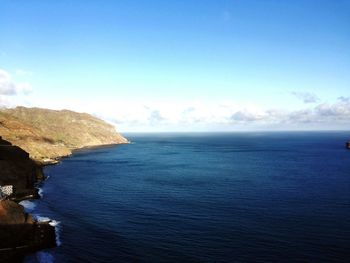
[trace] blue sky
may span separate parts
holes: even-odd
[[[121,131],[200,131],[223,130],[334,129],[350,129],[350,1],[280,1],[276,0],[244,1],[184,1],[129,1],[80,1],[0,0],[0,102],[5,106],[25,105],[60,109],[65,108],[92,113],[116,124]]]

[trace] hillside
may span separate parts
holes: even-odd
[[[97,118],[85,113],[79,113],[67,110],[60,111],[36,108],[19,107],[12,109],[4,109],[0,110],[0,136],[23,149],[29,153],[31,158],[40,161],[44,161],[47,159],[54,159],[65,156],[70,155],[74,149],[111,144],[127,143],[128,141],[121,135],[116,132],[113,126]]]

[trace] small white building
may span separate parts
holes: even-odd
[[[0,186],[0,198],[6,197],[11,195],[12,193],[13,195],[13,185],[3,185],[5,186]]]

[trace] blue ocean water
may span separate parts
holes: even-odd
[[[47,216],[61,222],[59,226],[61,246],[27,257],[27,262],[224,262],[350,262],[350,151],[345,149],[344,144],[350,137],[350,132],[328,132],[310,133],[295,132],[288,133],[144,134],[133,134],[127,135],[133,144],[78,152],[58,165],[46,167],[45,171],[49,178],[42,186],[44,198],[36,202],[34,213]]]

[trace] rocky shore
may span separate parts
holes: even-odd
[[[2,188],[0,195],[0,262],[21,262],[26,253],[34,252],[41,249],[54,247],[56,244],[55,231],[54,227],[50,225],[50,222],[38,222],[32,218],[32,216],[26,213],[23,207],[17,203],[23,200],[39,198],[38,192],[35,185],[44,179],[42,171],[42,166],[29,158],[29,154],[23,150],[0,137],[0,185]]]
[[[128,143],[127,139],[116,132],[113,126],[97,118],[85,113],[78,113],[66,110],[58,111],[44,109],[17,107],[17,108],[0,110],[0,238],[0,262],[22,262],[25,255],[42,249],[56,247],[55,227],[49,222],[37,222],[30,214],[26,213],[23,207],[18,202],[40,198],[36,186],[45,179],[43,172],[43,166],[59,163],[60,158],[71,155],[74,150],[109,145]]]

